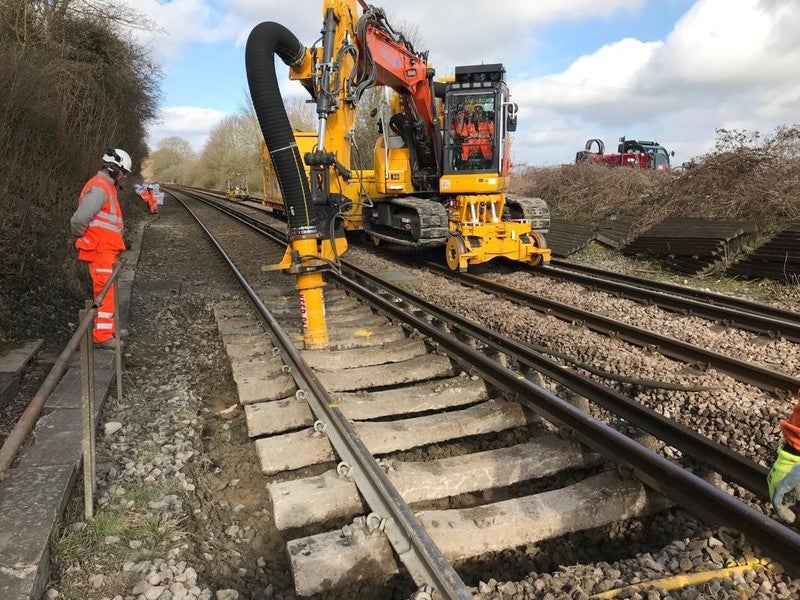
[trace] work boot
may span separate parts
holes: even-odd
[[[95,348],[99,348],[113,350],[117,350],[117,341],[114,337],[110,339],[102,342],[95,342]]]

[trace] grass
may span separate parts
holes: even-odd
[[[678,278],[674,273],[669,271],[658,262],[642,260],[623,255],[620,251],[609,247],[597,242],[591,242],[578,252],[565,259],[571,262],[584,263],[592,266],[597,265],[603,268],[620,271],[634,275],[652,278]]]
[[[160,450],[159,444],[152,440],[146,440],[140,444],[137,460],[143,462],[150,462],[159,454]],[[127,421],[131,422],[130,417]]]
[[[162,514],[148,514],[143,511],[143,504],[163,495],[164,490],[147,490],[142,484],[126,487],[125,498],[132,501],[134,505],[124,508],[120,505],[109,505],[97,511],[94,520],[87,522],[83,521],[83,500],[79,497],[73,498],[68,507],[64,526],[56,528],[50,536],[50,550],[55,573],[83,572],[86,577],[56,580],[55,585],[64,600],[98,600],[126,594],[139,577],[135,572],[122,570],[126,562],[135,563],[164,555],[171,540],[183,533],[178,529],[179,521]],[[95,588],[89,583],[91,575],[102,575],[104,579],[101,585]],[[143,542],[136,549],[130,546],[131,541]]]
[[[128,588],[133,575],[122,571],[125,562],[137,562],[163,553],[170,540],[181,533],[178,520],[164,514],[150,514],[148,507],[149,503],[171,493],[177,493],[175,489],[165,485],[133,483],[117,483],[125,491],[124,495],[111,497],[126,499],[125,506],[118,500],[113,499],[105,506],[97,510],[94,520],[84,522],[84,507],[82,497],[78,494],[70,500],[62,526],[57,527],[50,536],[51,558],[60,572],[76,569],[105,576],[106,582],[98,590],[88,589],[88,581],[84,581],[78,586],[58,589],[65,599],[86,599],[91,597],[91,592],[104,592],[97,597],[112,597]],[[120,588],[119,592],[109,594],[109,589]],[[132,547],[130,542],[142,542],[138,547]],[[92,560],[91,565],[85,564],[87,560]]]
[[[159,486],[145,485],[141,483],[130,483],[125,488],[126,492],[125,496],[128,500],[133,502],[135,506],[145,506],[150,502],[159,499],[168,493],[168,489]]]
[[[125,421],[129,424],[144,427],[151,423],[153,419],[152,408],[145,404],[137,406],[130,406],[125,412]]]
[[[111,536],[122,536],[125,530],[122,514],[102,512],[97,514],[94,520],[87,523],[85,527],[62,531],[57,527],[51,538],[51,552],[54,558],[63,559],[69,562],[78,561],[90,555],[98,545]],[[74,503],[76,508],[83,512],[83,503]],[[82,521],[75,520],[74,524]]]
[[[703,286],[724,294],[750,297],[757,301],[768,302],[787,300],[791,302],[800,303],[800,292],[796,286],[789,285],[766,279],[760,280],[741,279],[723,274],[711,274],[707,279],[700,279],[694,280],[698,283],[702,282]]]

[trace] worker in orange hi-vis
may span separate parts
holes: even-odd
[[[461,158],[465,161],[471,158],[478,157],[486,161],[491,161],[493,156],[493,149],[492,144],[494,132],[494,122],[487,118],[484,108],[476,105],[468,122],[462,129],[461,135],[466,138],[461,148]]]
[[[142,189],[141,195],[148,205],[151,214],[155,214],[157,211],[157,198],[155,194],[154,190],[152,186],[147,186],[143,191]]]
[[[798,393],[798,400],[790,417],[780,424],[784,440],[783,445],[777,449],[777,456],[768,475],[768,488],[770,497],[777,514],[781,519],[790,523],[795,521],[796,515],[790,507],[797,502],[800,502],[800,393]]]
[[[119,253],[125,250],[123,238],[123,219],[117,195],[117,188],[132,170],[132,160],[124,150],[109,148],[101,158],[102,168],[86,182],[78,198],[78,207],[70,221],[72,235],[76,238],[75,246],[78,250],[78,260],[87,262],[93,285],[93,291],[95,298],[108,280],[116,263]],[[96,346],[115,349],[114,335],[116,331],[114,308],[114,293],[112,285],[98,308],[94,324],[93,337]]]

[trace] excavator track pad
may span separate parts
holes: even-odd
[[[504,212],[504,220],[525,221],[529,221],[531,225],[531,229],[541,234],[548,234],[550,223],[550,211],[546,202],[540,198],[531,198],[511,195],[507,195]]]
[[[400,244],[421,247],[445,245],[448,235],[448,216],[445,207],[438,202],[416,197],[406,197],[374,201],[374,205],[364,209],[364,232],[371,237]]]

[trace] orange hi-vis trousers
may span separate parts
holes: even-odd
[[[116,331],[114,307],[115,306],[114,287],[113,284],[107,292],[102,302],[99,306],[95,319],[93,333],[93,339],[96,344],[109,340],[114,337]],[[87,261],[90,275],[93,286],[93,297],[96,298],[112,274],[117,258],[117,254],[104,252],[91,252],[93,260]]]

